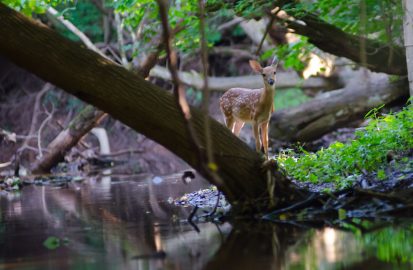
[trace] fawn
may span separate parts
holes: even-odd
[[[262,75],[264,84],[264,88],[258,89],[234,88],[229,89],[220,99],[220,107],[223,114],[224,114],[226,125],[237,137],[245,123],[252,123],[256,145],[256,149],[259,153],[261,149],[261,141],[264,149],[266,159],[268,159],[268,127],[271,114],[274,110],[274,106],[273,103],[275,91],[276,70],[278,63],[274,59],[271,65],[263,68],[256,60],[250,60],[249,63],[252,69]],[[261,140],[260,139],[260,129],[261,131]]]

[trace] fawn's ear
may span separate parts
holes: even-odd
[[[271,65],[276,71],[279,61],[275,55],[272,61]]]
[[[254,60],[250,60],[249,63],[252,69],[257,72],[262,73],[263,68],[261,66],[258,62]]]

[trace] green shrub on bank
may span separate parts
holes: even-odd
[[[338,142],[331,144],[328,148],[320,150],[314,153],[304,152],[300,155],[291,151],[287,151],[281,154],[277,157],[277,161],[286,171],[288,175],[297,180],[302,181],[309,181],[313,183],[333,182],[339,187],[344,187],[364,171],[371,172],[376,172],[379,179],[385,177],[385,169],[387,162],[387,157],[390,153],[408,150],[413,148],[413,105],[409,105],[400,112],[379,117],[377,115],[378,108],[373,110],[367,114],[371,121],[366,127],[361,130],[356,131],[356,138],[352,141],[346,144]]]

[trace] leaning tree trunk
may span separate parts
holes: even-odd
[[[345,88],[325,93],[295,108],[282,110],[276,112],[272,115],[270,125],[270,137],[274,139],[288,141],[310,141],[320,137],[325,133],[344,126],[350,122],[363,117],[365,113],[374,108],[381,105],[390,103],[408,94],[405,80],[400,80],[391,82],[388,76],[382,74],[372,73],[369,77],[365,77],[362,70],[357,77],[350,81]]]
[[[166,147],[204,175],[208,174],[199,162],[196,152],[192,148],[187,134],[185,130],[185,124],[171,94],[161,89],[99,55],[98,54],[60,36],[50,29],[0,4],[0,52],[19,65],[70,93],[110,114],[132,128]],[[214,158],[217,164],[219,173],[223,181],[217,186],[222,190],[233,205],[240,209],[245,205],[255,210],[268,208],[268,194],[272,194],[273,189],[267,190],[267,173],[261,169],[262,157],[237,138],[226,128],[213,119],[209,119],[210,123]],[[276,187],[274,205],[281,206],[300,198],[300,194],[279,174],[274,177]],[[205,150],[205,138],[203,130],[203,122],[205,118],[199,110],[192,108],[192,122],[195,130],[200,139],[201,147]]]
[[[91,129],[99,124],[106,115],[106,114],[90,105],[88,105],[78,113],[65,129],[58,134],[47,147],[48,150],[40,160],[36,161],[32,167],[32,173],[39,174],[48,172],[61,161],[62,161],[66,153],[80,141]],[[158,48],[149,54],[142,65],[135,71],[144,78],[148,76],[150,71],[155,65],[163,46],[161,41],[157,42]],[[99,53],[104,56],[94,44],[69,21],[61,18],[57,19],[65,25],[67,29],[78,35],[83,42],[85,46],[94,51]],[[54,17],[57,11],[49,7],[48,12]],[[179,31],[179,28],[175,28],[174,31]]]
[[[404,31],[404,41],[406,52],[406,58],[408,74],[409,86],[410,92],[410,96],[413,97],[413,1],[409,0],[403,0],[404,14],[404,21],[403,25]]]

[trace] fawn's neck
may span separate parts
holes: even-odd
[[[260,99],[261,103],[267,103],[272,104],[274,99],[275,88],[274,86],[270,86],[266,84],[262,90],[261,98]]]

